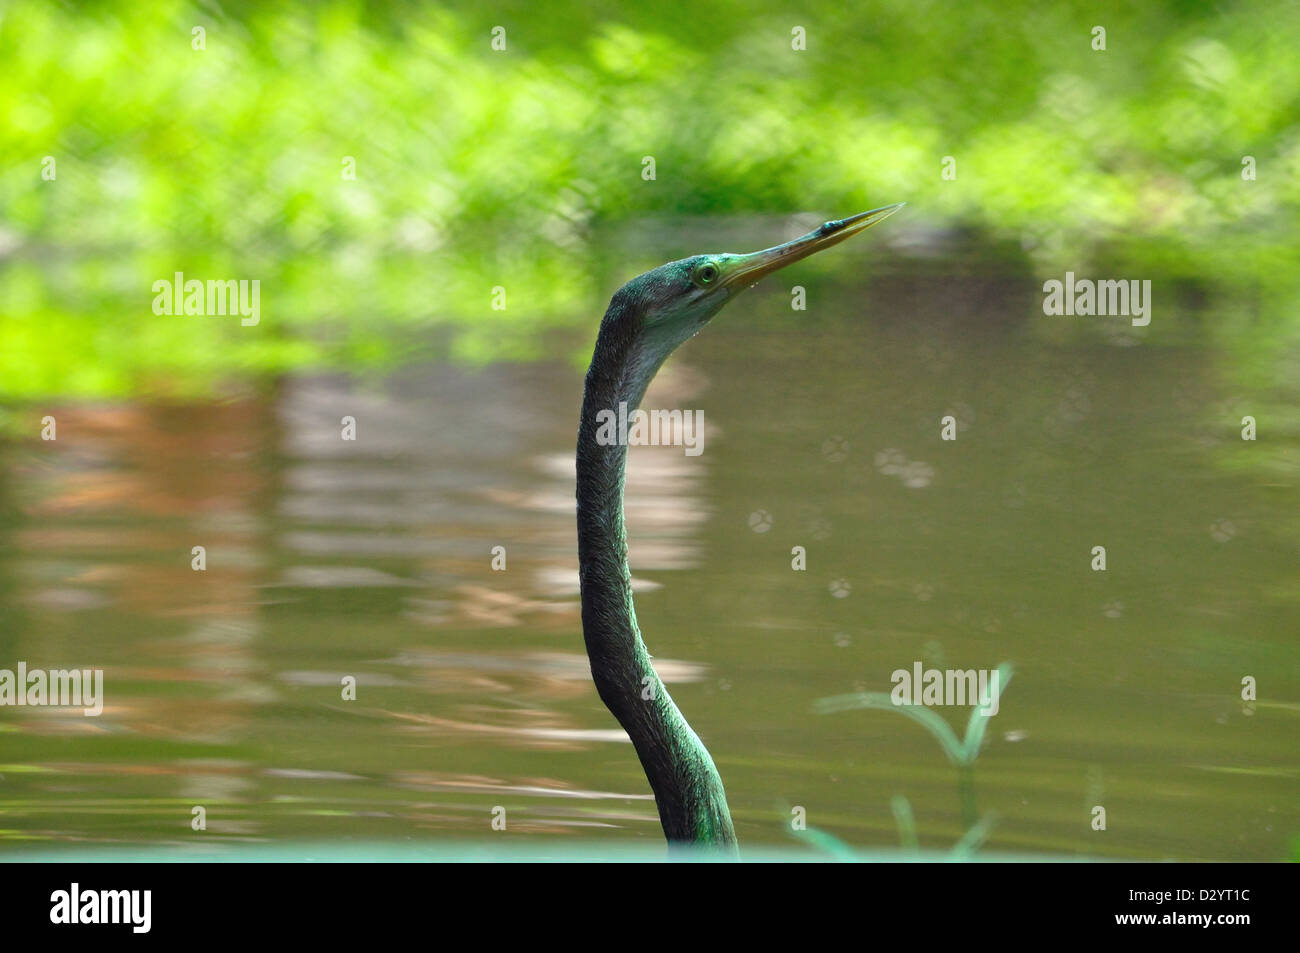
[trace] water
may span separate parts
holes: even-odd
[[[704,410],[704,453],[634,447],[627,492],[640,624],[665,681],[719,763],[742,843],[769,850],[793,846],[791,811],[857,849],[878,851],[899,845],[890,798],[908,798],[923,848],[946,851],[964,832],[956,773],[924,729],[892,712],[813,713],[816,699],[852,691],[887,691],[896,668],[1017,666],[974,774],[979,814],[996,816],[988,849],[1008,855],[1281,860],[1299,829],[1295,474],[1261,474],[1238,432],[1255,396],[1225,381],[1218,352],[1195,330],[1162,345],[1109,318],[1080,333],[1049,334],[1031,284],[902,272],[811,296],[808,312],[791,314],[781,288],[752,292],[668,363],[646,405]],[[516,851],[651,848],[661,842],[654,805],[632,749],[591,688],[578,617],[571,464],[583,370],[567,357],[589,343],[593,321],[549,362],[470,369],[429,362],[382,374],[295,373],[204,403],[133,402],[20,408],[58,417],[57,442],[13,438],[0,445],[0,667],[104,668],[107,698],[101,718],[52,709],[0,709],[0,852],[121,845],[230,851],[296,843],[495,843]],[[1152,326],[1206,326],[1214,314],[1167,311]],[[1260,684],[1254,706],[1239,698],[1244,676]],[[940,417],[957,419],[958,440],[940,440]],[[340,440],[342,416],[357,418],[358,440]],[[206,546],[207,571],[191,570],[192,546]],[[807,571],[791,570],[792,546],[806,547]],[[1096,545],[1107,547],[1107,571],[1089,568]],[[194,807],[206,809],[206,832],[190,830]],[[1093,806],[1106,807],[1106,831],[1092,830]],[[506,571],[491,570],[495,546],[506,549]],[[341,698],[343,677],[356,678],[356,700]],[[494,808],[505,808],[506,832],[491,830]],[[940,710],[960,732],[967,710]]]

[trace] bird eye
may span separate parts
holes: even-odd
[[[719,269],[713,262],[706,262],[697,268],[694,274],[694,279],[698,286],[706,286],[715,281],[719,274]]]

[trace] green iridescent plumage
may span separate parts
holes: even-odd
[[[593,677],[600,697],[631,738],[656,799],[663,830],[671,845],[705,845],[735,854],[736,838],[721,778],[709,753],[673,701],[653,667],[638,626],[632,596],[624,514],[626,445],[597,440],[597,418],[602,410],[616,411],[625,402],[629,413],[639,407],[649,382],[672,351],[700,330],[731,298],[770,272],[844,240],[898,210],[895,205],[826,224],[794,241],[749,255],[703,255],[669,263],[633,279],[616,292],[603,319],[587,375],[577,448],[577,517],[583,629]]]

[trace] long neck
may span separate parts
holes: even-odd
[[[603,446],[596,438],[599,410],[619,411],[619,403],[626,400],[628,414],[638,406],[655,368],[642,364],[635,344],[606,316],[587,377],[577,449],[577,517],[583,629],[593,678],[601,699],[630,736],[656,798],[662,826],[670,845],[681,842],[719,846],[734,854],[736,841],[722,783],[709,753],[672,700],[654,668],[638,628],[632,597],[623,506],[627,447],[617,442]]]

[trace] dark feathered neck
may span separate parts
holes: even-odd
[[[600,697],[631,738],[656,798],[662,825],[669,841],[719,845],[734,851],[735,837],[720,777],[709,754],[674,703],[652,665],[638,628],[632,597],[623,505],[627,448],[622,445],[601,445],[596,441],[597,415],[602,409],[618,413],[620,402],[626,402],[628,414],[637,408],[658,363],[648,368],[639,350],[634,317],[626,312],[629,303],[616,296],[602,323],[586,380],[577,449],[577,521],[583,629],[593,677]]]

